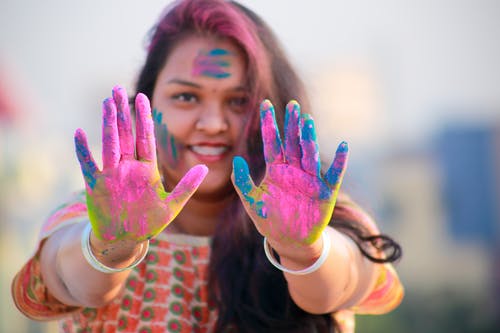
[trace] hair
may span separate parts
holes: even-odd
[[[197,35],[227,39],[241,49],[246,59],[246,83],[250,89],[249,104],[249,118],[245,132],[246,154],[252,166],[252,176],[259,181],[266,171],[262,150],[262,141],[259,125],[258,103],[265,98],[270,99],[275,107],[278,126],[282,129],[285,105],[290,99],[297,99],[301,105],[302,112],[309,112],[309,102],[302,82],[292,67],[275,35],[265,22],[251,10],[233,1],[213,0],[186,0],[176,2],[167,8],[157,24],[151,31],[147,57],[136,84],[136,90],[152,98],[157,77],[177,43],[188,36]],[[238,197],[234,193],[234,199],[225,211],[213,237],[211,257],[209,267],[209,289],[218,311],[215,332],[333,332],[337,326],[331,314],[316,315],[305,312],[294,303],[289,294],[284,276],[267,261],[262,245],[262,238],[246,213]],[[372,235],[362,227],[371,218],[341,192],[337,200],[331,223],[354,239],[363,255],[373,262],[393,262],[401,257],[401,247],[386,235]],[[388,254],[382,258],[373,254],[373,247]]]

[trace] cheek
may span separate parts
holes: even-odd
[[[178,156],[180,148],[174,136],[170,134],[165,124],[161,124],[159,125],[155,125],[155,132],[157,148],[158,159],[161,165],[166,163],[172,167],[176,167],[178,163]]]
[[[247,116],[238,116],[234,121],[231,128],[234,146],[235,155],[238,155],[247,157],[247,152],[248,146],[250,142],[255,140],[258,134],[250,130],[250,123],[251,119]]]
[[[246,135],[247,131],[247,123],[249,120],[247,116],[236,114],[237,115],[234,114],[227,117],[230,119],[228,119],[231,124],[231,129],[232,135],[234,140],[243,140]]]
[[[165,117],[162,112],[155,109],[153,112],[154,127],[156,142],[158,157],[159,164],[162,165],[168,164],[170,166],[175,167],[178,165],[179,157],[178,159],[179,152],[181,148],[179,141],[176,134],[169,129],[172,128],[179,128],[175,122],[168,125],[164,122]],[[176,119],[174,118],[168,118],[171,119]]]

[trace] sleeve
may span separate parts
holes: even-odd
[[[355,315],[377,315],[387,313],[396,308],[402,301],[404,294],[404,290],[395,270],[391,264],[377,264],[377,276],[372,289],[368,295],[359,304],[349,308],[340,310],[332,314],[338,326],[339,332],[346,333],[355,333]]]
[[[401,302],[404,296],[404,289],[393,265],[389,263],[376,264],[376,269],[372,284],[372,288],[362,300],[356,305],[347,310],[353,313],[358,314],[384,314],[396,308]],[[344,197],[344,202],[339,208],[337,214],[343,217],[347,220],[351,219],[356,221],[370,234],[375,235],[380,234],[379,229],[375,222],[366,212]]]
[[[72,312],[79,310],[80,307],[68,306],[60,302],[50,294],[42,278],[40,266],[40,251],[46,238],[59,229],[70,224],[79,223],[87,219],[87,208],[85,202],[84,191],[77,193],[66,203],[57,208],[49,217],[42,226],[34,253],[28,261],[15,276],[12,282],[11,288],[13,300],[18,309],[30,319],[39,320],[52,320],[60,318]]]
[[[376,281],[370,294],[358,305],[352,309],[355,313],[362,314],[383,314],[391,311],[397,307],[401,302],[404,296],[404,289],[394,268],[391,264],[380,264],[377,268],[378,271]]]

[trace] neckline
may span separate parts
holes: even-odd
[[[200,236],[178,233],[172,233],[162,232],[157,236],[157,240],[158,239],[170,242],[176,244],[181,245],[202,246],[206,246],[210,245],[212,238],[211,236]]]

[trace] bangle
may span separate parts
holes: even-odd
[[[331,245],[331,241],[330,237],[328,233],[325,228],[322,233],[323,247],[320,257],[310,266],[304,269],[300,270],[291,270],[286,268],[279,263],[277,261],[271,253],[271,249],[266,237],[264,237],[263,243],[266,256],[271,264],[280,270],[291,274],[298,275],[303,275],[311,273],[317,270],[326,260],[328,256]]]
[[[114,268],[106,266],[97,259],[92,252],[90,245],[90,234],[92,227],[90,223],[88,223],[82,233],[81,240],[81,244],[82,252],[85,258],[90,265],[95,269],[101,272],[110,274],[120,272],[131,269],[138,265],[144,259],[148,252],[149,248],[149,240],[146,244],[146,247],[142,242],[140,251],[143,252],[132,264],[126,267],[122,268]]]

